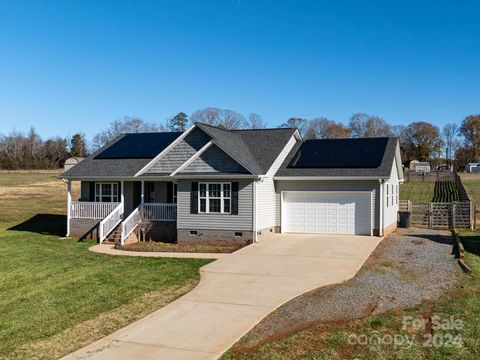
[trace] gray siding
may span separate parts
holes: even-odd
[[[190,214],[190,204],[191,180],[183,180],[178,181],[177,190],[178,201],[177,208],[177,229],[204,229],[227,230],[252,230],[253,226],[253,183],[249,180],[238,180],[239,186],[238,215],[220,214]],[[226,180],[218,179],[217,181],[231,182],[236,180]]]
[[[281,226],[281,192],[284,191],[373,191],[373,200],[375,205],[373,209],[373,225],[374,229],[379,229],[379,217],[376,215],[379,214],[379,185],[378,181],[350,181],[346,180],[338,181],[283,181],[275,181],[276,201],[276,222],[277,226]]]
[[[124,182],[124,199],[125,203],[124,204],[125,216],[127,216],[132,212],[134,208],[133,189],[133,182]]]
[[[180,173],[192,173],[197,172],[206,173],[247,173],[249,172],[245,169],[222,150],[215,145],[213,145],[198,158],[195,160],[186,168]]]
[[[196,128],[173,148],[153,165],[146,173],[170,173],[174,171],[206,144],[211,138],[200,129]]]
[[[80,198],[79,200],[84,201],[89,201],[90,197],[90,182],[88,181],[81,181]]]
[[[154,186],[154,191],[153,198],[151,198],[151,194],[147,193],[148,189],[148,185],[146,183],[145,186],[145,200],[146,202],[157,203],[167,203],[167,182],[153,182]]]

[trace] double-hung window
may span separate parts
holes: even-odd
[[[199,208],[199,213],[224,213],[231,214],[231,183],[199,183],[199,195],[198,199],[199,203],[198,210]]]
[[[95,202],[119,202],[118,183],[97,183],[99,182],[95,183]]]

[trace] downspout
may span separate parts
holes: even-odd
[[[258,239],[256,227],[257,227],[256,222],[256,181],[253,181],[253,212],[252,210],[253,216],[253,234],[254,234],[253,238],[254,242],[258,242]]]
[[[63,180],[67,185],[67,231],[65,236],[67,237],[70,236],[70,228],[71,210],[71,205],[72,197],[71,195],[72,185],[70,180],[67,180],[63,179]]]
[[[383,235],[383,230],[384,218],[383,220],[384,213],[383,209],[384,207],[384,203],[383,186],[384,180],[382,179],[379,180],[380,186],[380,205],[379,224],[380,227],[379,232],[379,236],[382,237]]]

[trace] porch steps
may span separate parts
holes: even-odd
[[[119,223],[114,229],[105,239],[103,242],[103,243],[112,244],[120,243],[121,241],[121,229],[122,223]]]

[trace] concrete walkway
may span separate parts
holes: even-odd
[[[189,293],[146,317],[96,342],[65,357],[67,359],[163,359],[186,360],[217,359],[268,314],[287,301],[303,293],[319,287],[344,281],[354,276],[382,238],[362,236],[281,235],[277,234],[220,259],[201,268],[202,279],[199,285]]]

